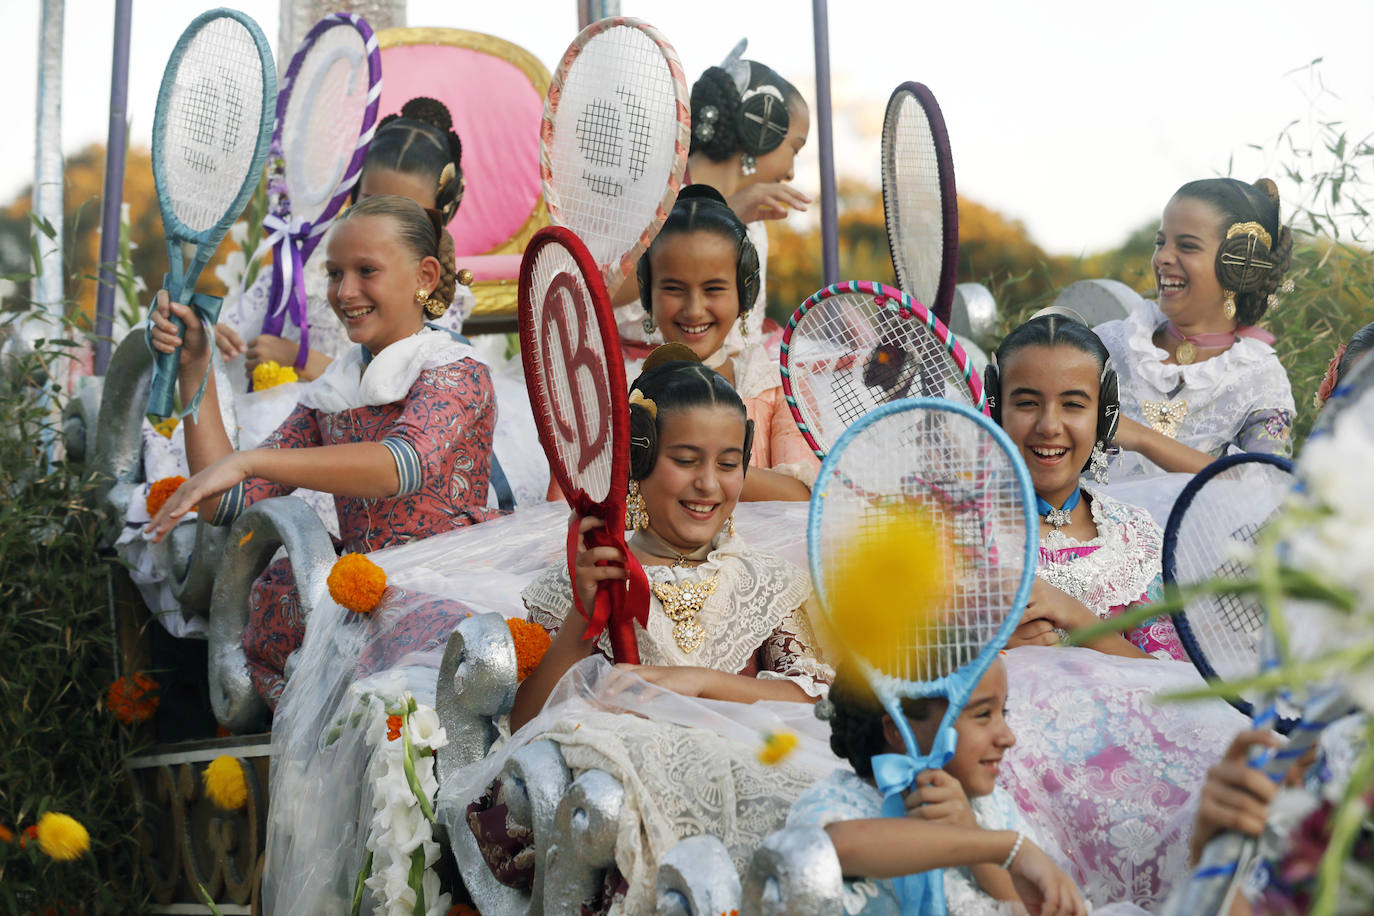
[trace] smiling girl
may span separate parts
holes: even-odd
[[[354,346],[305,389],[290,417],[258,448],[234,452],[220,417],[215,379],[210,375],[199,417],[185,420],[188,459],[193,476],[178,489],[147,526],[158,539],[191,510],[218,525],[228,525],[252,503],[303,487],[334,494],[344,551],[366,552],[485,520],[494,514],[485,508],[496,406],[488,369],[447,331],[426,326],[424,303],[451,299],[455,283],[452,256],[440,249],[440,215],[400,196],[379,196],[360,201],[339,220],[328,239],[329,301]],[[245,642],[251,679],[270,706],[282,694],[287,657],[300,645],[305,623],[287,559],[270,565],[253,585]],[[152,315],[152,344],[163,353],[182,345],[179,381],[183,404],[193,396],[210,360],[208,336],[187,307],[169,301],[160,292]],[[184,334],[177,334],[171,314],[187,322]]]
[[[656,239],[639,261],[637,273],[647,325],[652,324],[667,341],[687,345],[705,365],[734,385],[759,433],[750,462],[759,468],[745,489],[744,499],[806,499],[820,464],[800,433],[784,399],[777,364],[763,356],[762,347],[731,357],[728,337],[755,310],[762,263],[743,223],[714,188],[699,184],[684,188]]]
[[[1290,260],[1293,236],[1280,219],[1277,188],[1265,178],[1251,185],[1228,177],[1190,182],[1181,187],[1166,205],[1156,237],[1152,264],[1159,302],[1142,300],[1129,318],[1104,324],[1097,329],[1119,372],[1122,418],[1117,443],[1128,452],[1113,470],[1126,475],[1148,475],[1166,471],[1194,473],[1232,450],[1290,455],[1294,405],[1288,378],[1272,347],[1274,336],[1254,326],[1277,299]]]
[[[953,756],[943,769],[921,771],[904,797],[906,817],[882,817],[884,798],[874,779],[875,760],[881,755],[903,755],[906,751],[900,732],[855,667],[842,665],[832,688],[831,749],[849,762],[853,769],[839,769],[803,793],[790,812],[787,825],[824,827],[834,844],[845,880],[844,913],[880,916],[902,912],[897,886],[889,879],[942,867],[947,912],[969,916],[1004,913],[1003,904],[1032,904],[1041,913],[1086,913],[1082,899],[1067,876],[1041,851],[1011,796],[997,785],[1003,757],[1017,741],[1005,717],[1008,687],[1006,666],[999,659],[990,666],[952,726],[958,736]],[[905,700],[902,707],[913,735],[922,747],[929,747],[945,709],[944,699]]]

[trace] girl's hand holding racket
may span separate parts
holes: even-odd
[[[1033,916],[1086,916],[1088,910],[1076,885],[1034,842],[1024,839],[1009,868],[1015,890]]]
[[[574,586],[584,608],[592,608],[601,582],[611,580],[623,580],[626,576],[623,564],[626,557],[615,547],[588,547],[585,536],[587,532],[604,527],[604,520],[591,516],[582,517],[578,525],[579,536],[579,549],[576,556]]]
[[[773,220],[786,218],[789,209],[805,212],[812,200],[787,183],[781,181],[750,185],[730,197],[727,202],[744,223],[760,220]]]
[[[150,340],[154,349],[161,353],[170,354],[181,348],[180,366],[203,367],[209,355],[208,337],[199,318],[191,308],[183,304],[171,302],[167,290],[158,290],[150,315],[152,326]],[[185,328],[184,333],[179,331],[172,317],[180,319]]]
[[[1209,769],[1200,797],[1190,844],[1190,862],[1196,866],[1207,843],[1215,836],[1226,831],[1234,831],[1257,838],[1262,834],[1269,815],[1269,804],[1277,793],[1279,787],[1261,771],[1249,764],[1251,749],[1257,746],[1277,748],[1283,743],[1273,731],[1248,730],[1237,734],[1221,761]]]
[[[927,770],[917,775],[915,787],[906,795],[905,802],[908,816],[930,821],[975,828],[979,826],[962,786],[957,779],[944,770]]]
[[[154,543],[161,541],[179,520],[205,500],[220,496],[251,475],[246,452],[235,452],[215,462],[183,483],[168,499],[144,529],[145,533],[151,534]]]

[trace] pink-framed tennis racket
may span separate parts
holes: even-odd
[[[273,250],[272,281],[261,333],[280,336],[288,317],[300,330],[300,345],[295,362],[297,369],[304,366],[309,353],[309,343],[304,266],[358,181],[377,122],[382,83],[381,63],[376,36],[365,18],[351,13],[330,13],[311,28],[291,58],[278,96],[273,136],[268,159],[269,212],[263,223],[267,234],[262,246]]]
[[[690,141],[690,96],[678,54],[659,31],[636,18],[616,17],[593,22],[576,37],[564,54],[549,86],[540,133],[540,168],[543,192],[552,224],[572,229],[589,249],[608,291],[614,292],[629,275],[662,226],[682,184]]]
[[[940,319],[918,301],[891,286],[864,281],[845,281],[818,291],[802,303],[785,327],[780,353],[782,383],[786,400],[803,436],[819,458],[824,459],[844,430],[876,406],[907,397],[938,397],[960,402],[986,414],[987,406],[982,384],[965,351]]]
[[[626,580],[602,582],[594,608],[583,608],[574,588],[574,604],[589,622],[586,639],[594,639],[608,627],[615,662],[639,663],[634,623],[647,624],[649,590],[647,577],[625,542],[624,525],[629,469],[629,406],[625,371],[613,311],[596,263],[574,232],[552,225],[536,232],[526,250],[521,265],[518,314],[522,364],[539,437],[554,475],[575,513],[566,539],[570,577],[575,577],[579,518],[590,515],[603,519],[605,526],[582,535],[590,546],[614,546],[626,557]]]
[[[892,93],[886,110],[882,136],[882,187],[886,227],[894,270],[900,289],[929,307],[942,323],[948,323],[955,290],[958,247],[958,211],[952,155],[944,118],[932,92],[922,83],[904,82]]]

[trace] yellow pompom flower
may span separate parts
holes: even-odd
[[[180,422],[179,417],[168,417],[154,424],[154,430],[164,437],[170,439]]]
[[[777,732],[768,734],[764,738],[763,746],[759,751],[757,756],[760,762],[769,766],[774,766],[780,763],[797,747],[799,740],[796,734],[791,732]]]
[[[913,675],[925,666],[918,651],[939,645],[943,609],[948,605],[953,556],[942,528],[924,508],[910,503],[899,503],[867,512],[844,555],[827,565],[826,594],[832,635],[850,652],[879,669],[894,674]]]
[[[386,588],[386,574],[382,569],[362,554],[346,553],[337,560],[327,578],[327,585],[330,595],[339,605],[359,614],[370,614],[381,601]]]
[[[252,371],[252,386],[254,391],[261,391],[284,384],[298,381],[298,376],[293,366],[283,366],[272,360],[268,360],[257,365]]]
[[[221,755],[210,762],[202,773],[202,782],[205,793],[212,803],[226,811],[238,810],[246,804],[248,791],[242,763],[238,758],[228,755]]]
[[[43,814],[36,825],[37,840],[41,851],[56,861],[71,861],[81,857],[90,847],[90,837],[85,827],[72,817],[56,812],[49,811]]]

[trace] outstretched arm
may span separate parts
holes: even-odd
[[[1121,448],[1139,453],[1166,471],[1196,474],[1215,460],[1211,455],[1188,446],[1162,434],[1122,414],[1115,439],[1116,444]]]

